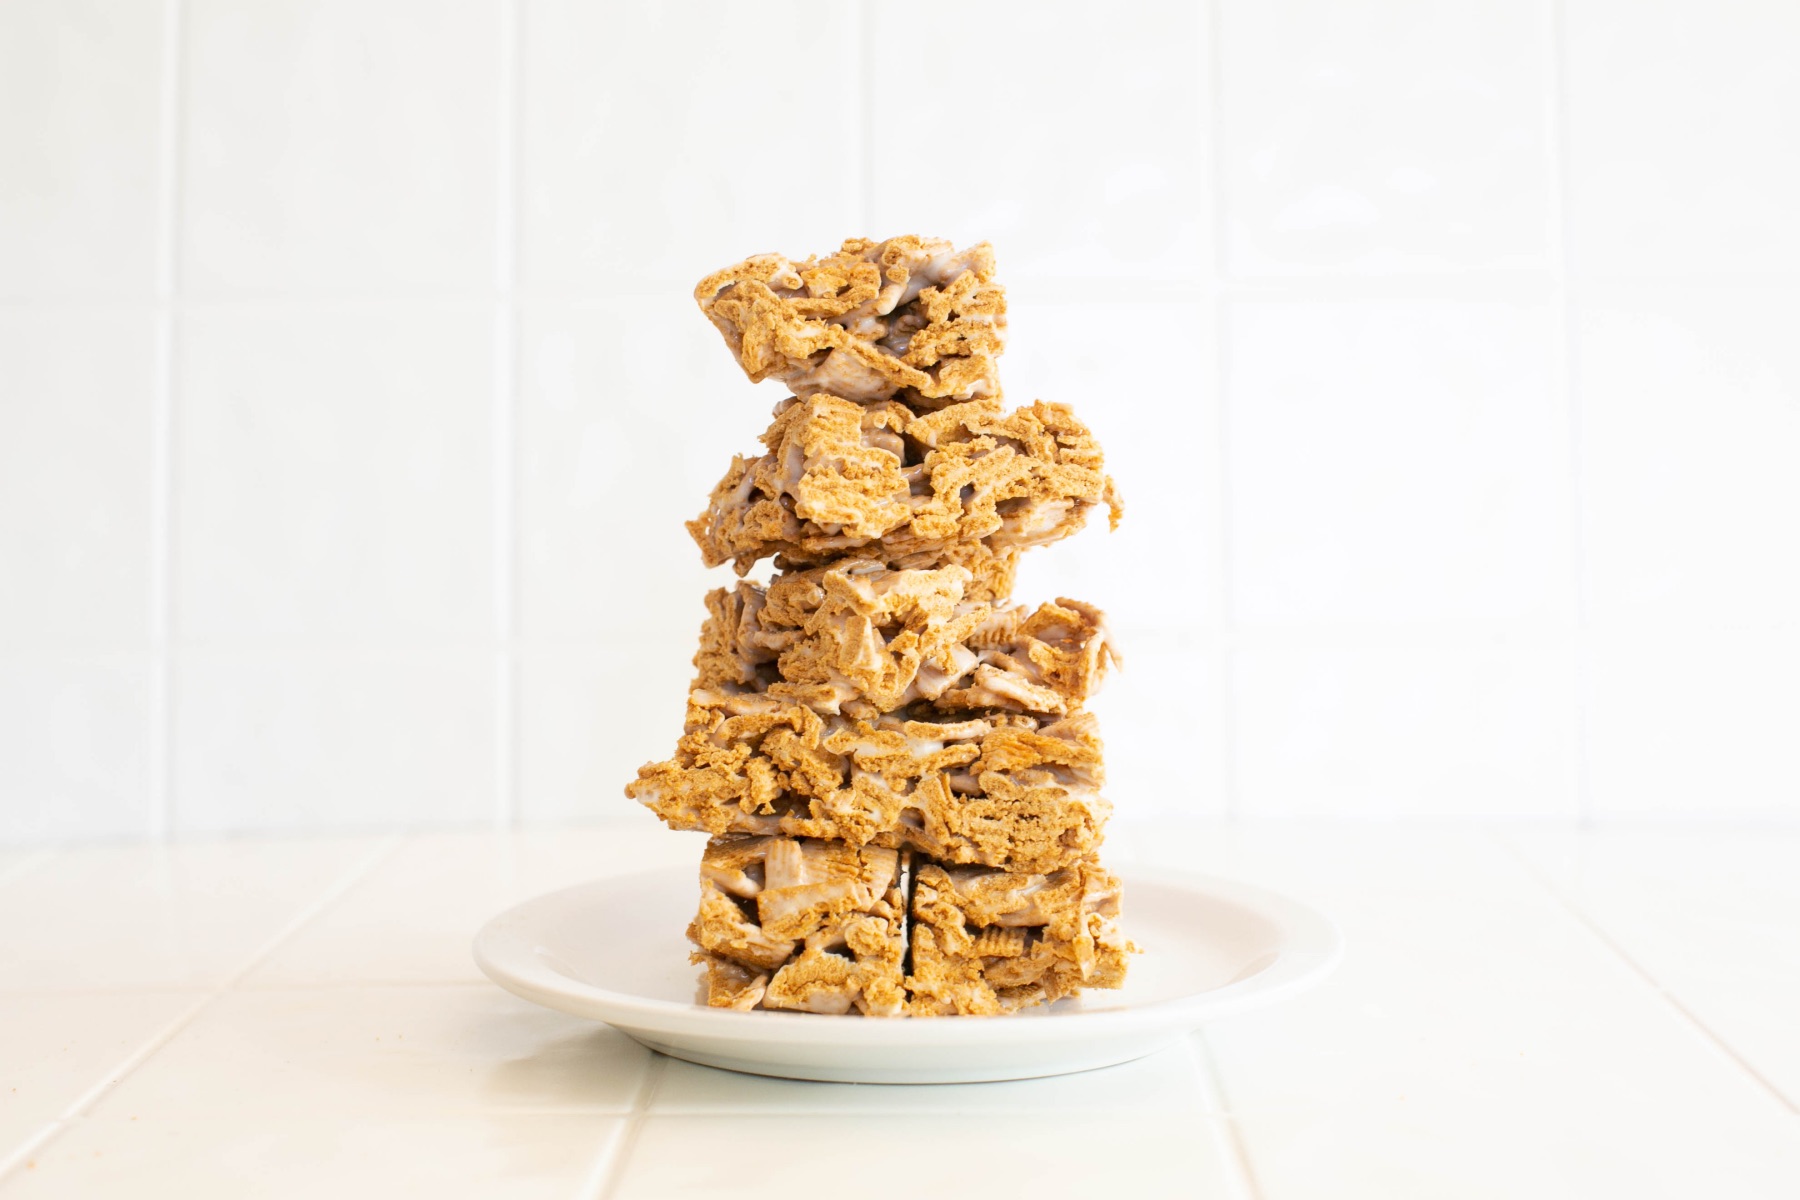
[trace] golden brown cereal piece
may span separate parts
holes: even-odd
[[[1103,614],[1098,608],[1066,597],[1032,610],[1017,605],[995,610],[970,639],[977,662],[969,677],[933,698],[938,708],[1003,708],[1050,714],[1073,713],[1096,693],[1109,667],[1118,662],[1118,654],[1108,637]]]
[[[703,984],[707,1003],[711,1006],[749,1011],[760,1006],[770,978],[769,974],[706,951],[693,951],[690,960],[706,968]]]
[[[806,705],[824,714],[871,718],[925,699],[944,709],[995,708],[1059,715],[1073,711],[1093,695],[1114,657],[1100,610],[1068,599],[1033,610],[963,600],[971,573],[955,564],[933,570],[891,570],[864,559],[778,575],[767,586],[746,582],[707,595],[708,614],[695,660],[698,689],[746,689]]]
[[[700,909],[687,934],[698,947],[692,961],[705,966],[708,1003],[716,1007],[785,1009],[834,1014],[855,1010],[874,1017],[903,1015],[902,965],[905,953],[909,867],[906,852],[805,839],[733,836],[713,839],[702,856]]]
[[[1084,987],[1117,988],[1125,981],[1127,945],[1118,935],[1119,881],[1090,858],[1047,875],[1014,873],[972,867],[919,864],[912,901],[911,971],[907,979],[909,1015],[995,1015],[1077,994]]]
[[[990,401],[972,401],[921,414],[894,400],[863,406],[829,394],[784,401],[762,439],[767,451],[761,458],[738,457],[713,492],[707,510],[687,525],[709,567],[731,561],[741,576],[759,559],[775,555],[783,566],[809,566],[845,557],[867,557],[891,566],[927,567],[963,560],[974,543],[997,555],[1059,540],[1081,529],[1091,508],[1106,503],[1114,526],[1123,510],[1094,437],[1066,406],[1041,402],[1007,413]]]
[[[877,401],[903,393],[922,404],[1000,395],[995,361],[1004,347],[1006,320],[1004,290],[994,279],[994,255],[986,242],[959,253],[945,240],[903,236],[882,241],[847,239],[837,254],[796,263],[776,254],[761,254],[705,278],[695,288],[695,298],[753,382],[776,377],[801,397],[824,391],[855,401]]]
[[[685,732],[672,759],[642,767],[625,791],[676,829],[838,839],[854,846],[911,847],[943,862],[972,863],[1030,872],[1054,871],[1091,853],[1098,846],[1110,806],[1102,797],[1101,745],[1092,716],[1083,710],[1055,720],[1005,711],[960,717],[920,705],[869,720],[821,714],[811,708],[753,692],[701,688],[691,692]]]

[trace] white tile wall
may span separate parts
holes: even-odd
[[[745,384],[687,298],[699,275],[748,252],[825,250],[844,234],[914,230],[995,241],[1012,293],[1011,393],[1073,401],[1107,442],[1128,506],[1126,523],[1032,555],[1020,595],[1078,594],[1112,611],[1129,661],[1098,709],[1111,730],[1113,797],[1125,812],[1800,817],[1800,765],[1791,754],[1800,375],[1790,333],[1800,304],[1794,12],[1776,3],[1167,1],[1138,5],[585,5],[552,0],[16,3],[0,9],[0,841],[170,832],[550,820],[615,813],[635,765],[667,751],[708,576],[681,531],[734,451],[751,447],[777,391]]]
[[[156,253],[159,97],[162,92],[164,13],[158,4],[94,0],[18,0],[0,8],[0,162],[7,165],[0,177],[0,296],[8,300],[76,296],[149,296]]]
[[[385,827],[406,823],[465,823],[489,816],[496,784],[494,661],[485,649],[427,647],[406,651],[382,648],[197,650],[183,652],[174,695],[175,817],[182,829],[207,831]]]
[[[1102,293],[1135,291],[1146,279],[1193,284],[1207,267],[1210,225],[1204,188],[1211,138],[1207,128],[1209,43],[1205,8],[1198,4],[1093,5],[1068,0],[1020,5],[929,0],[904,6],[871,4],[867,51],[869,212],[874,228],[933,229],[960,242],[988,239],[1002,251],[1008,277],[1112,280]],[[934,31],[954,31],[938,52],[924,48]]]
[[[1550,262],[1550,129],[1543,116],[1552,72],[1548,21],[1542,5],[1476,0],[1398,0],[1345,4],[1322,0],[1219,0],[1222,167],[1225,196],[1224,258],[1234,275],[1265,276],[1544,268]]]
[[[1234,305],[1225,328],[1231,480],[1232,611],[1244,626],[1338,625],[1428,627],[1486,621],[1559,622],[1573,615],[1568,421],[1550,364],[1552,318],[1543,304],[1357,301],[1325,303],[1253,300]]]
[[[1568,645],[1545,640],[1497,636],[1480,643],[1449,637],[1441,644],[1345,644],[1329,637],[1317,643],[1257,636],[1247,637],[1235,669],[1237,799],[1246,811],[1311,816],[1470,816],[1482,814],[1576,816],[1573,700],[1568,691]]]
[[[1800,8],[1761,0],[1663,0],[1649,5],[1599,0],[1565,0],[1564,11],[1571,187],[1570,227],[1577,263],[1584,275],[1641,277],[1689,274],[1789,275],[1800,269],[1800,233],[1791,217],[1800,200],[1800,157],[1793,152],[1800,122],[1800,78],[1792,69],[1794,49],[1800,44]]]
[[[1654,632],[1597,634],[1589,649],[1587,767],[1593,812],[1602,817],[1667,818],[1699,814],[1760,820],[1791,818],[1800,799],[1800,746],[1792,735],[1800,721],[1800,631],[1790,627],[1757,632],[1699,630],[1676,642]]]
[[[1655,287],[1588,289],[1579,310],[1588,590],[1592,614],[1602,622],[1651,632],[1698,626],[1791,626],[1800,609],[1800,470],[1800,346],[1791,335],[1800,325],[1800,287]]]
[[[7,585],[0,587],[0,645],[12,650],[87,645],[141,649],[149,633],[147,595],[152,566],[150,517],[154,328],[149,314],[129,308],[37,309],[0,307],[0,370],[4,371],[4,399],[0,401],[0,535]]]
[[[495,186],[501,95],[501,11],[498,0],[386,0],[373,6],[353,0],[278,0],[248,8],[223,0],[183,0],[180,261],[184,287],[193,295],[366,291],[414,293],[485,291],[492,283],[499,198]]]
[[[530,0],[524,7],[519,211],[522,228],[522,279],[534,289],[602,293],[638,284],[665,301],[684,298],[701,276],[750,253],[812,243],[823,230],[854,229],[861,219],[864,136],[859,78],[859,8],[826,0],[780,0],[748,6],[713,0],[698,4],[593,4],[575,0]]]
[[[237,309],[196,308],[182,320],[174,551],[176,626],[184,642],[338,636],[379,641],[486,637],[492,624],[488,317],[464,306],[282,306]]]
[[[577,640],[594,647],[634,643],[647,636],[689,641],[705,614],[702,595],[725,580],[706,571],[682,523],[698,514],[735,453],[761,452],[756,441],[781,390],[751,387],[737,370],[717,333],[697,314],[685,287],[642,298],[529,303],[521,317],[518,409],[520,542],[517,548],[522,636],[534,643]]]

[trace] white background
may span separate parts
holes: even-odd
[[[1072,402],[1102,436],[1129,507],[1125,524],[1032,554],[1020,597],[1075,594],[1113,613],[1128,661],[1101,701],[1116,805],[1129,814],[1800,820],[1800,5],[1716,0],[1219,0],[1209,3],[600,4],[563,0],[8,1],[0,6],[0,841],[566,819],[628,814],[622,784],[673,745],[707,574],[681,527],[780,394],[746,383],[688,295],[700,275],[756,251],[827,252],[845,235],[915,232],[995,243],[1010,298],[1009,396]]]

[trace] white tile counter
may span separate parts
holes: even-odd
[[[735,1075],[654,1056],[609,1029],[530,1006],[482,980],[469,958],[468,939],[482,919],[515,900],[608,871],[693,861],[698,842],[642,823],[615,828],[185,844],[0,853],[0,1196],[254,1196],[791,1197],[874,1189],[903,1171],[998,1195],[1258,1198],[1633,1197],[1781,1198],[1800,1192],[1800,833],[1380,826],[1116,827],[1111,843],[1117,862],[1180,863],[1282,889],[1335,915],[1350,942],[1346,963],[1321,989],[1276,1008],[1223,1021],[1164,1053],[1113,1070],[1033,1082],[918,1088],[809,1084]]]

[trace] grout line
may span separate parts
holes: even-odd
[[[1261,1200],[1262,1194],[1240,1126],[1232,1113],[1219,1068],[1203,1030],[1196,1030],[1188,1040],[1188,1050],[1198,1077],[1203,1098],[1208,1108],[1215,1114],[1210,1121],[1220,1148],[1228,1190],[1235,1200]]]
[[[1207,133],[1211,143],[1208,159],[1208,175],[1210,191],[1214,279],[1221,290],[1228,286],[1226,191],[1225,187],[1223,51],[1223,0],[1201,0],[1205,5],[1205,17],[1208,33],[1208,89],[1209,105]]]
[[[157,206],[158,221],[155,278],[154,378],[152,388],[150,467],[149,626],[150,650],[147,837],[166,841],[175,823],[174,780],[174,703],[173,696],[174,456],[177,373],[176,353],[179,292],[179,248],[182,0],[165,0],[160,53]]]
[[[405,841],[401,834],[385,837],[350,870],[343,874],[250,955],[246,961],[223,981],[126,1056],[63,1110],[53,1127],[0,1161],[0,1183],[32,1154],[43,1148],[170,1042],[304,928],[371,873]]]
[[[617,1140],[617,1145],[598,1162],[581,1194],[591,1200],[612,1200],[639,1139],[643,1123],[662,1083],[668,1058],[659,1052],[652,1051],[651,1061],[647,1064],[623,1132]]]
[[[1710,1026],[1676,994],[1665,986],[1583,908],[1544,870],[1511,841],[1490,828],[1485,832],[1578,922],[1620,962],[1661,997],[1669,1006],[1791,1114],[1800,1115],[1800,1106]]]
[[[517,442],[518,274],[518,152],[522,114],[520,57],[522,50],[522,6],[514,0],[501,0],[499,44],[495,251],[495,304],[493,338],[491,441],[493,549],[492,573],[495,649],[495,770],[494,827],[504,830],[516,826],[519,818],[518,760],[518,660],[516,643],[518,576],[516,535],[518,511],[516,469]]]
[[[1592,826],[1594,817],[1590,779],[1588,733],[1588,573],[1585,528],[1585,491],[1578,333],[1573,284],[1575,257],[1570,227],[1571,195],[1571,168],[1568,140],[1568,71],[1565,11],[1562,0],[1546,0],[1551,52],[1551,86],[1546,122],[1549,173],[1552,193],[1550,235],[1554,256],[1555,353],[1558,363],[1568,431],[1568,499],[1570,515],[1570,566],[1573,586],[1574,622],[1570,669],[1574,739],[1573,786],[1578,818],[1584,829]]]
[[[1223,55],[1222,50],[1223,18],[1221,0],[1209,0],[1206,5],[1210,99],[1208,121],[1213,257],[1212,332],[1214,347],[1212,368],[1215,414],[1215,467],[1218,507],[1217,607],[1223,637],[1219,652],[1220,673],[1223,806],[1226,821],[1235,823],[1240,816],[1237,750],[1237,631],[1233,600],[1234,550],[1231,529],[1232,504],[1227,336],[1230,315],[1227,294],[1227,235],[1225,200]]]
[[[33,1156],[63,1133],[67,1124],[64,1119],[54,1119],[45,1122],[42,1127],[0,1159],[0,1181],[21,1165],[33,1165]]]
[[[861,230],[858,237],[882,237],[873,227],[874,214],[873,201],[874,194],[873,111],[875,100],[875,50],[873,26],[874,10],[872,0],[861,0],[855,7],[859,62],[860,169],[860,194],[859,203]]]

